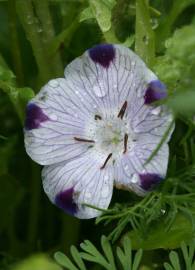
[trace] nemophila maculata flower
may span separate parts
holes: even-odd
[[[101,211],[88,207],[86,203],[99,208],[107,209],[110,203],[113,191],[113,186],[135,192],[139,195],[144,195],[165,178],[167,169],[169,151],[167,143],[169,139],[168,137],[160,149],[150,162],[146,162],[156,148],[173,118],[164,105],[157,105],[156,101],[166,98],[167,94],[166,87],[144,63],[137,55],[130,50],[120,45],[103,44],[92,48],[86,51],[82,56],[77,58],[65,68],[65,78],[59,78],[49,81],[33,99],[27,104],[26,118],[24,131],[26,151],[33,160],[44,166],[42,173],[44,189],[50,200],[66,212],[80,218],[92,218],[100,215]]]

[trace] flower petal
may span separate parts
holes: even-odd
[[[102,170],[100,168],[102,163],[99,159],[94,159],[94,155],[90,154],[86,154],[71,161],[67,163],[62,162],[62,163],[55,165],[45,166],[42,172],[43,184],[44,189],[50,200],[67,213],[71,214],[78,217],[82,219],[92,218],[97,216],[101,214],[101,211],[96,210],[84,205],[84,204],[88,204],[92,205],[96,207],[107,209],[110,202],[112,196],[113,184],[113,179],[112,170],[108,167]]]
[[[38,163],[43,165],[47,165],[71,159],[85,153],[90,145],[90,143],[82,143],[75,141],[74,137],[79,137],[87,139],[85,133],[86,124],[90,118],[88,109],[79,103],[79,99],[71,90],[67,88],[65,79],[56,79],[51,81],[45,86],[44,86],[36,97],[31,100],[27,107],[27,113],[24,132],[25,132],[25,142],[26,150],[30,157]]]
[[[126,99],[129,107],[136,101],[138,96],[143,98],[141,100],[141,106],[144,102],[144,96],[149,83],[149,82],[157,80],[156,75],[146,67],[145,63],[133,52],[131,50],[120,45],[103,44],[92,48],[85,52],[81,57],[77,58],[66,67],[65,72],[65,78],[67,79],[69,87],[75,90],[80,98],[82,98],[92,105],[91,107],[95,108],[97,114],[101,114],[104,118],[110,115],[113,111],[118,112]]]
[[[133,148],[131,152],[124,155],[121,160],[115,162],[115,184],[117,188],[129,189],[134,191],[139,195],[144,195],[148,191],[149,191],[158,184],[161,180],[165,178],[167,169],[169,152],[167,144],[165,142],[157,153],[152,159],[151,161],[147,163],[148,158],[149,158],[155,149],[157,145],[154,137],[154,142],[146,142],[138,145]]]

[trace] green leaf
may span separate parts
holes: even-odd
[[[78,270],[78,269],[70,260],[66,255],[61,252],[56,252],[54,255],[55,260],[62,266],[63,266],[69,269],[70,270]]]
[[[138,270],[140,263],[142,258],[143,252],[144,251],[140,250],[138,251],[137,251],[135,255],[134,260],[132,267],[132,270]]]
[[[79,22],[80,22],[90,19],[94,18],[94,15],[92,11],[91,7],[88,7],[84,9],[80,14],[79,18]]]
[[[164,266],[166,270],[174,270],[172,266],[168,263],[164,263]]]
[[[180,264],[178,255],[175,251],[171,251],[169,255],[170,260],[172,264],[175,269],[180,270],[181,268],[180,269]]]
[[[107,5],[105,1],[101,0],[90,0],[89,2],[91,10],[93,14],[93,15],[96,19],[102,32],[106,32],[110,30],[111,28],[111,9],[109,5]]]
[[[194,235],[194,232],[192,226],[191,221],[183,215],[178,213],[169,231],[166,230],[166,225],[164,220],[163,219],[157,222],[155,222],[155,226],[151,226],[151,228],[147,235],[147,237],[143,238],[140,235],[140,234],[134,231],[131,231],[128,235],[132,242],[132,248],[137,249],[141,248],[145,250],[151,250],[159,248],[170,249],[178,248],[179,247],[181,242],[184,241],[188,241],[192,239]]]
[[[165,41],[170,35],[173,25],[180,14],[188,7],[195,4],[195,0],[174,0],[172,6],[169,11],[165,14],[164,14],[162,22],[158,29],[157,34],[158,39],[157,40],[158,44],[157,48],[160,50],[164,47]]]
[[[13,72],[6,68],[3,68],[1,65],[0,68],[0,90],[3,90],[9,97],[9,98],[13,105],[19,117],[23,124],[24,119],[25,107],[28,101],[34,97],[34,93],[33,90],[27,87],[21,88],[16,87],[15,81],[15,77],[13,73]]]
[[[86,270],[85,264],[84,263],[82,259],[80,254],[75,246],[71,246],[71,250],[70,248],[71,254],[72,256],[75,261],[80,269],[81,270]]]
[[[36,254],[38,255],[33,255],[33,256],[27,259],[26,259],[22,262],[21,262],[14,267],[10,269],[12,270],[45,270],[62,270],[62,268],[61,267],[57,265],[52,261],[45,255],[41,254]]]
[[[101,241],[102,248],[106,257],[110,264],[112,268],[112,270],[116,270],[116,268],[113,254],[111,246],[108,240],[105,236],[102,236]]]
[[[153,62],[154,62],[155,50],[155,46],[154,33],[151,26],[149,10],[149,6],[146,0],[136,0],[136,21],[135,42],[135,50],[138,55],[144,60],[147,65],[152,66]]]

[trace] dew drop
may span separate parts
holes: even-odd
[[[52,87],[58,87],[59,84],[57,80],[53,79],[55,80],[51,80],[47,83]]]
[[[100,89],[100,87],[96,85],[94,85],[93,88],[93,90],[96,96],[100,97],[104,97],[106,94],[105,90],[104,89]]]
[[[161,111],[161,107],[159,106],[155,108],[151,111],[151,114],[155,115],[159,115]]]
[[[139,180],[139,176],[136,174],[134,174],[131,180],[132,183],[137,183]]]

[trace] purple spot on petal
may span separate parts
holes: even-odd
[[[163,99],[167,97],[167,92],[166,87],[162,82],[158,80],[153,80],[155,81],[151,81],[148,85],[148,89],[147,87],[144,98],[145,102],[145,104],[150,104],[155,101],[157,101]]]
[[[55,201],[56,205],[67,213],[71,215],[75,215],[77,211],[77,206],[73,199],[74,190],[75,189],[71,188],[59,193],[58,193],[55,199]]]
[[[139,175],[141,182],[141,187],[145,190],[147,191],[153,189],[153,187],[154,187],[161,182],[162,179],[163,181],[163,178],[157,174],[147,173],[149,174],[141,174]]]
[[[39,128],[39,127],[41,123],[46,121],[50,119],[45,115],[40,107],[33,103],[29,103],[27,106],[26,111],[26,116],[25,123],[24,125],[26,130],[29,130]]]
[[[113,45],[109,44],[100,44],[102,45],[98,45],[90,49],[89,50],[89,54],[91,58],[93,61],[98,63],[104,67],[104,68],[108,68],[110,64],[113,60],[115,57],[115,49]]]

